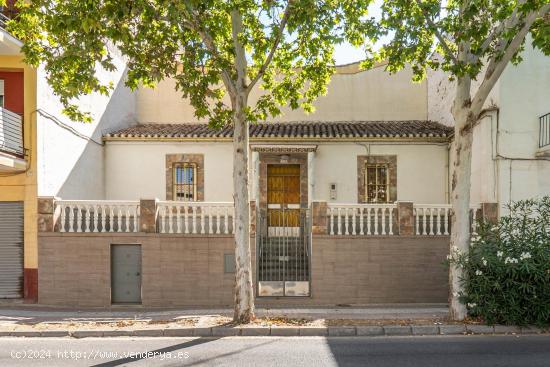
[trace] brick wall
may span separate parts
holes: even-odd
[[[44,304],[74,306],[106,307],[110,306],[110,244],[142,244],[142,302],[144,306],[215,306],[230,305],[233,298],[234,273],[224,273],[224,254],[233,252],[233,238],[226,236],[176,236],[152,234],[120,234],[116,233],[94,234],[44,233],[39,236],[39,281],[38,302]]]
[[[39,238],[39,272],[38,303],[71,306],[110,307],[110,244],[142,244],[142,298],[144,306],[170,307],[175,306],[228,306],[232,304],[233,295],[234,273],[224,273],[224,254],[233,252],[233,238],[229,236],[199,236],[108,233],[104,234],[40,233]],[[448,251],[448,237],[376,236],[366,237],[314,236],[312,254],[312,296],[305,298],[280,298],[258,299],[257,305],[321,305],[389,303],[443,303],[447,301],[447,271],[442,264]],[[254,260],[254,245],[251,252]]]
[[[335,303],[344,304],[401,303],[446,303],[448,296],[448,271],[442,264],[448,252],[448,237],[416,237],[396,236],[350,237],[316,236],[313,243],[312,272],[312,300],[317,304]]]

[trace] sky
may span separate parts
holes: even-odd
[[[352,63],[363,60],[365,58],[365,54],[363,50],[356,48],[349,44],[345,43],[335,47],[335,53],[336,65],[342,65]],[[382,0],[375,0],[369,7],[369,16],[373,16],[376,18],[380,18],[381,10]]]

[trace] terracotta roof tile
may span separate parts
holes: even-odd
[[[420,138],[434,137],[445,138],[452,136],[453,128],[431,121],[410,120],[406,121],[379,121],[305,122],[278,122],[251,124],[250,129],[250,138],[303,138],[307,139],[326,138]],[[229,126],[221,129],[214,129],[205,124],[141,124],[122,129],[105,135],[106,138],[180,138],[184,139],[201,138],[231,138],[233,129]]]

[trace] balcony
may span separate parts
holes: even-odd
[[[26,167],[26,163],[24,155],[23,132],[23,121],[20,115],[4,108],[0,108],[0,172],[19,171],[23,171]]]

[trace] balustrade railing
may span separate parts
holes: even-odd
[[[110,201],[102,200],[98,201],[86,200],[57,200],[55,205],[60,214],[58,231],[63,232],[139,232],[139,201]]]
[[[159,233],[198,234],[232,234],[234,230],[234,206],[232,202],[189,202],[167,201],[162,201],[158,203],[158,211],[157,228]]]
[[[449,235],[451,230],[451,222],[452,210],[450,204],[414,204],[414,209],[415,235]],[[470,209],[470,214],[471,232],[476,233],[479,206],[473,205]]]
[[[329,203],[327,209],[327,226],[329,235],[394,235],[394,229],[396,209],[396,204],[335,204]]]
[[[140,201],[81,200],[55,200],[54,205],[58,217],[53,230],[61,232],[139,232],[141,225],[146,233],[150,227],[153,232],[168,234],[214,235],[230,235],[234,233],[234,207],[232,202],[199,202],[157,201],[153,216],[144,213],[145,217],[140,218]],[[397,204],[346,204],[328,203],[321,215],[324,220],[322,233],[334,236],[348,236],[395,235],[400,234],[401,222],[413,224],[410,231],[404,233],[427,236],[450,235],[452,210],[450,204],[412,204],[412,219],[406,210],[400,214]],[[282,223],[271,223],[270,232],[272,236],[278,233],[292,234],[298,230],[291,214],[284,214]],[[477,225],[480,214],[480,206],[473,205],[470,210],[471,233],[476,233]]]

